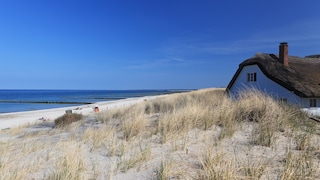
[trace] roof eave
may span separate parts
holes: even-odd
[[[302,98],[310,98],[310,97],[301,92],[285,83],[282,81],[278,79],[273,76],[270,75],[265,69],[262,64],[261,64],[257,62],[253,62],[249,63],[241,63],[238,68],[232,79],[228,85],[226,89],[226,90],[228,94],[238,76],[242,70],[245,66],[256,65],[258,66],[265,76],[266,76],[270,79],[282,86],[288,90],[292,92],[296,95]],[[314,96],[313,98],[315,98]]]
[[[229,83],[226,89],[227,93],[229,93],[231,88],[233,85],[238,76],[242,70],[244,66],[241,64],[240,64],[236,72]]]

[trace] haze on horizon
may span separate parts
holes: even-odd
[[[284,41],[289,43],[289,55],[304,56],[314,54],[320,54],[320,1],[314,0],[307,1],[271,0],[256,1],[252,0],[244,1],[230,0],[224,1],[168,0],[158,1],[136,0],[107,1],[97,0],[90,1],[80,0],[65,1],[61,0],[49,1],[35,0],[25,1],[19,0],[15,1],[5,0],[0,2],[0,89],[194,89],[212,87],[226,87],[239,65],[242,61],[253,56],[257,52],[278,53],[278,44]]]

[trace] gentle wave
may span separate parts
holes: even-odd
[[[0,100],[0,103],[24,103],[39,104],[92,104],[92,102],[73,102],[65,101],[67,102],[55,101],[33,101],[17,100]]]
[[[0,113],[16,112],[23,111],[37,110],[55,108],[82,105],[90,104],[95,103],[101,101],[108,101],[124,99],[129,98],[147,96],[151,96],[165,94],[169,94],[188,91],[189,90],[0,90]]]

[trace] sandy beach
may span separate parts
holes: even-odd
[[[94,108],[97,107],[99,108],[99,111],[109,110],[115,108],[124,107],[132,105],[141,102],[145,100],[149,100],[160,97],[166,95],[160,95],[158,96],[151,96],[132,98],[125,99],[112,101],[103,101],[88,105],[84,105],[68,107],[48,109],[31,111],[18,112],[8,113],[4,113],[0,114],[0,130],[5,129],[36,123],[40,123],[44,121],[52,121],[66,113],[67,110],[72,110],[73,113],[77,113],[85,115],[94,114]]]

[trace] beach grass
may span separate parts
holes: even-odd
[[[0,132],[0,173],[6,179],[143,179],[318,179],[320,175],[320,146],[319,125],[315,122],[308,120],[307,115],[295,107],[280,103],[265,95],[253,90],[241,94],[238,100],[233,100],[226,95],[224,89],[205,89],[191,92],[173,94],[141,102],[127,107],[115,108],[90,115],[95,121],[87,121],[81,116],[73,117],[65,116],[54,122],[56,128],[40,130],[25,127]]]

